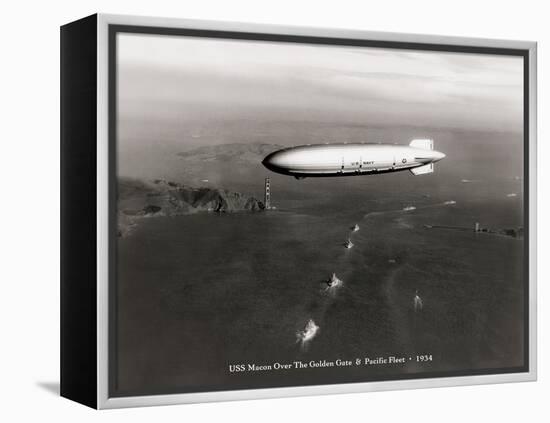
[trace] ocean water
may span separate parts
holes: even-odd
[[[278,209],[260,213],[206,214],[143,219],[131,236],[119,239],[117,263],[117,358],[116,389],[117,393],[174,392],[352,382],[516,367],[524,364],[523,334],[523,240],[499,235],[473,232],[474,222],[493,229],[522,227],[522,182],[517,169],[478,169],[459,157],[453,165],[435,165],[441,173],[418,178],[405,173],[361,177],[308,179],[301,181],[273,174],[272,181],[273,200]],[[326,367],[272,371],[230,372],[231,364],[269,365],[275,363],[372,359],[392,355],[406,357],[406,362],[398,365]],[[311,318],[320,329],[305,345],[296,339]],[[343,286],[329,291],[325,282],[335,272]],[[251,182],[241,175],[228,185],[244,190]],[[464,230],[428,228],[424,225],[449,225],[473,229]],[[431,362],[417,362],[416,355],[432,355]],[[355,245],[350,250],[342,247],[348,236]],[[422,308],[415,307],[415,294],[422,299]],[[350,228],[357,223],[361,229],[351,234]],[[264,179],[254,179],[260,188]]]

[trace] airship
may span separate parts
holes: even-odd
[[[274,152],[265,157],[262,164],[271,171],[281,174],[293,176],[298,179],[309,177],[326,177],[367,175],[408,170],[414,175],[433,173],[434,169],[434,163],[444,158],[445,154],[434,149],[434,143],[432,139],[414,139],[407,145],[356,143],[313,144],[296,146],[282,149]]]

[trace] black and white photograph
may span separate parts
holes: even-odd
[[[514,373],[528,371],[528,295],[526,157],[526,56],[513,51],[477,48],[414,47],[405,43],[354,43],[291,39],[234,38],[213,33],[147,31],[119,27],[112,37],[111,147],[115,150],[111,185],[116,192],[111,233],[114,240],[109,324],[111,328],[109,394],[115,396],[183,393]]]
[[[546,3],[534,0],[389,1],[237,0],[98,0],[8,1],[3,4],[2,47],[2,268],[0,422],[165,423],[176,421],[211,423],[342,423],[350,421],[416,423],[547,422],[550,367],[545,364],[548,346],[549,241],[550,123],[550,31]]]

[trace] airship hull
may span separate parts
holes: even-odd
[[[432,140],[413,140],[410,145],[366,144],[321,144],[297,146],[280,150],[270,154],[261,162],[271,171],[300,178],[311,177],[321,177],[354,176],[402,171],[409,170],[414,174],[433,173],[433,163],[442,159],[445,155],[434,150]]]

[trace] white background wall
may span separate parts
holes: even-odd
[[[361,421],[453,422],[476,421],[550,421],[548,346],[548,326],[550,315],[545,306],[548,295],[549,224],[544,219],[550,212],[548,198],[544,193],[550,183],[549,169],[544,162],[550,159],[548,143],[549,128],[547,116],[550,98],[548,94],[550,29],[548,8],[545,1],[466,0],[456,1],[401,0],[353,1],[341,0],[328,2],[287,0],[269,1],[238,0],[170,1],[163,0],[29,1],[20,0],[2,3],[0,54],[1,147],[0,260],[0,340],[0,421],[163,421],[251,421],[284,422],[304,420],[327,422],[354,420]],[[530,383],[271,400],[133,409],[96,412],[58,397],[59,303],[59,25],[96,12],[131,14],[387,31],[530,40],[539,41],[539,342],[539,382]]]

